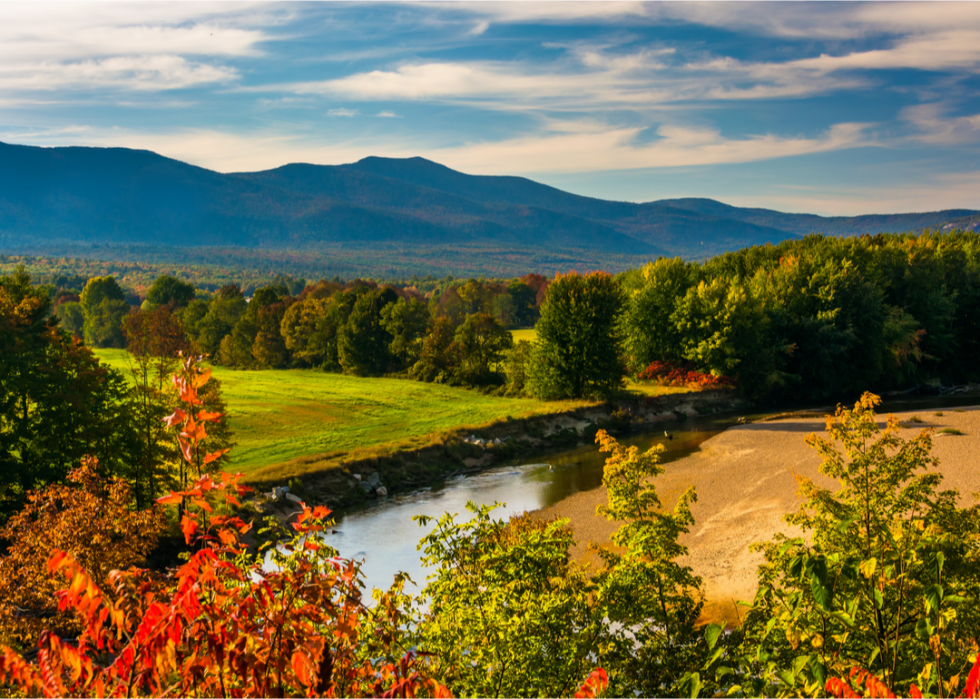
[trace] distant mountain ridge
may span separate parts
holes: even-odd
[[[850,217],[827,217],[730,206],[708,199],[673,199],[641,203],[615,202],[576,195],[520,177],[467,175],[422,158],[397,159],[373,157],[342,166],[292,164],[261,172],[221,174],[142,150],[79,147],[45,148],[0,143],[0,249],[59,241],[190,246],[238,246],[256,248],[314,249],[335,244],[368,245],[385,242],[413,247],[470,244],[506,249],[579,249],[631,255],[677,254],[690,257],[817,232],[845,235],[948,227],[954,221],[973,228],[980,219],[980,211],[963,209],[922,213]]]

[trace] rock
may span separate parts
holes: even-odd
[[[302,504],[302,500],[294,494],[286,492],[285,495],[285,499],[295,503],[299,503]]]
[[[277,502],[281,500],[285,497],[288,492],[288,487],[275,486],[269,495],[270,499]]]
[[[372,493],[374,489],[369,483],[362,481],[360,482],[359,483],[360,487],[364,490],[365,493]]]
[[[501,440],[499,438],[495,438],[493,442],[493,445],[498,446],[502,444]]]
[[[353,476],[354,480],[360,482],[362,477],[361,474],[353,474]]]
[[[369,477],[367,483],[373,488],[377,488],[380,484],[380,477],[377,472],[373,472]]]
[[[377,488],[375,492],[378,497],[385,497],[389,494],[386,488],[387,487],[381,486]]]

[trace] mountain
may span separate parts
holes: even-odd
[[[945,227],[952,221],[975,222],[980,212],[969,210],[859,217],[826,217],[729,206],[709,199],[675,199],[642,203],[614,202],[576,195],[523,178],[467,175],[422,158],[397,159],[370,157],[353,164],[334,166],[293,164],[262,172],[221,174],[145,151],[116,148],[43,148],[0,143],[0,248],[19,249],[63,243],[106,243],[186,246],[226,246],[310,250],[339,245],[369,246],[392,243],[412,248],[446,245],[476,245],[504,250],[584,250],[625,255],[679,254],[690,257],[816,232],[848,235]]]

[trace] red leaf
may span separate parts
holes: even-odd
[[[198,530],[198,525],[197,520],[185,515],[181,522],[181,529],[184,535],[186,544],[190,544],[192,537]]]
[[[203,410],[197,413],[197,419],[200,421],[204,421],[217,422],[218,418],[222,417],[222,413],[210,412]]]
[[[180,504],[183,500],[183,495],[177,493],[171,492],[171,494],[157,499],[156,502],[161,505]]]

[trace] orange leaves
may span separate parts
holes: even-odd
[[[182,519],[180,524],[181,530],[184,535],[185,541],[188,545],[192,542],[193,536],[197,533],[199,526],[195,516],[189,515],[185,515]]]
[[[197,413],[197,420],[202,421],[216,422],[223,414],[215,412],[210,412],[203,410]]]
[[[223,449],[207,454],[204,458],[204,465],[209,464],[215,461],[220,458],[227,453],[231,449]]]
[[[163,505],[180,504],[184,498],[182,494],[171,492],[171,494],[166,496],[161,497],[156,500],[157,504]]]
[[[184,439],[199,441],[204,440],[207,436],[203,424],[194,420],[194,418],[190,416],[187,420],[180,434]]]
[[[291,667],[297,679],[302,686],[308,687],[312,684],[314,671],[314,667],[312,661],[306,653],[302,651],[297,651],[292,656],[291,663]]]
[[[297,518],[296,522],[292,524],[293,528],[298,532],[304,533],[322,530],[323,526],[323,520],[330,515],[332,511],[328,508],[324,506],[317,506],[311,510],[311,509],[303,503],[303,512]]]
[[[576,699],[593,699],[605,691],[609,683],[606,671],[602,667],[594,669],[583,683],[575,694]]]
[[[163,419],[165,426],[169,428],[182,423],[186,419],[187,415],[184,411],[178,408],[175,412]]]

